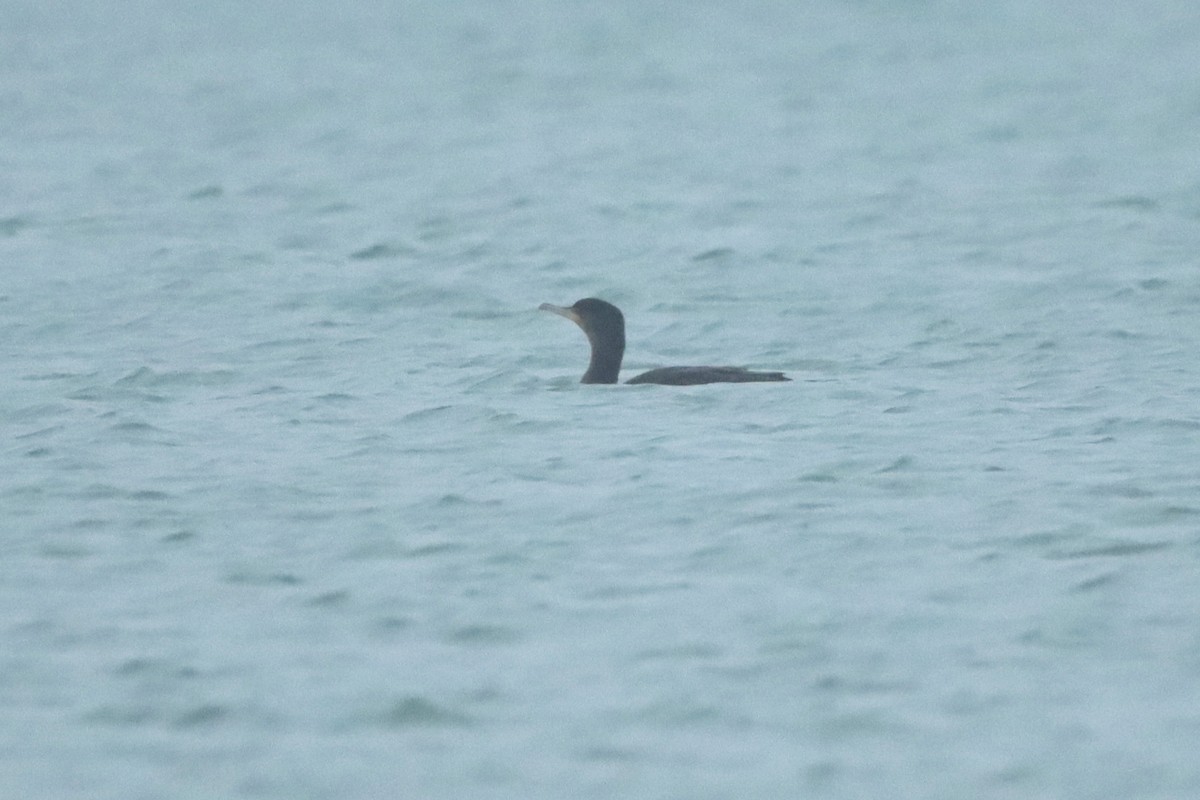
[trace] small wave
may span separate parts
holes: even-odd
[[[374,712],[367,712],[359,716],[358,721],[390,728],[431,727],[459,727],[469,725],[472,721],[471,717],[464,713],[434,702],[424,697],[414,695],[398,699],[382,710]]]
[[[219,722],[230,716],[230,710],[226,706],[219,704],[202,704],[177,714],[172,720],[172,725],[177,728],[192,728],[211,725]]]
[[[9,237],[13,237],[32,224],[26,217],[14,216],[12,217],[0,218],[0,236]]]
[[[214,184],[204,186],[200,187],[190,192],[186,195],[186,199],[193,200],[198,200],[219,198],[224,195],[224,189],[220,185]]]
[[[490,645],[511,643],[520,639],[519,634],[514,630],[505,626],[482,624],[474,624],[461,627],[451,631],[447,638],[451,643],[463,645]]]
[[[110,430],[123,433],[134,433],[138,434],[147,433],[161,433],[165,431],[151,424],[139,421],[126,421],[111,425]]]
[[[729,260],[734,256],[735,252],[732,248],[726,247],[716,247],[696,254],[690,259],[694,262],[699,262],[712,261],[725,262]]]
[[[1102,557],[1122,557],[1156,552],[1170,548],[1173,543],[1162,541],[1147,542],[1125,541],[1118,541],[1100,545],[1060,551],[1050,554],[1050,558],[1063,560]]]
[[[1099,208],[1129,210],[1141,212],[1151,212],[1160,210],[1160,202],[1153,198],[1141,195],[1123,195],[1100,201],[1095,206]]]
[[[57,372],[38,373],[22,376],[22,380],[29,381],[48,381],[67,380],[79,378],[93,377],[97,374],[95,372],[83,373]]]
[[[265,586],[296,586],[302,583],[302,579],[292,573],[280,573],[262,572],[247,570],[241,570],[230,573],[225,579],[227,583],[238,585]]]
[[[380,242],[349,254],[352,260],[369,260],[392,259],[417,255],[417,251],[412,248],[397,244]]]
[[[140,367],[115,381],[113,386],[124,388],[154,388],[176,386],[204,386],[227,385],[238,379],[238,373],[233,370],[222,369],[189,371],[176,371],[158,372],[148,367]]]

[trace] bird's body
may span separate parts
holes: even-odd
[[[652,369],[625,382],[631,384],[695,385],[719,382],[737,383],[791,380],[781,372],[759,372],[740,367],[724,366],[677,366]]]
[[[623,313],[615,306],[597,298],[584,298],[568,308],[544,303],[538,308],[564,316],[579,325],[587,336],[591,347],[591,357],[588,369],[580,382],[599,384],[617,384],[625,346],[625,329]],[[719,366],[683,366],[653,369],[628,380],[630,384],[692,385],[716,383],[772,382],[791,380],[781,372],[758,372],[739,367]]]

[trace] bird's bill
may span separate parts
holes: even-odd
[[[539,310],[548,311],[564,317],[574,322],[578,325],[582,325],[581,316],[571,308],[560,306],[548,303],[543,303],[539,306]]]

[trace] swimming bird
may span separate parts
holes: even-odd
[[[581,327],[592,346],[589,366],[580,382],[587,384],[614,384],[618,382],[618,376],[625,348],[625,325],[623,313],[613,304],[596,298],[584,298],[567,307],[546,303],[539,305],[539,310],[549,311],[571,320]],[[745,382],[790,381],[782,372],[758,372],[739,367],[719,366],[678,366],[653,369],[628,380],[629,384],[692,385],[723,382],[738,383]]]

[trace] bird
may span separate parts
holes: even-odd
[[[577,301],[569,308],[543,302],[538,309],[560,315],[576,323],[587,336],[591,349],[590,365],[580,381],[585,384],[617,384],[625,346],[625,324],[623,312],[614,305],[601,299],[588,297]],[[682,386],[716,383],[775,382],[792,380],[781,372],[761,372],[733,366],[674,366],[652,369],[628,380],[627,384],[652,384]]]

